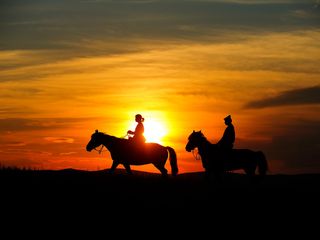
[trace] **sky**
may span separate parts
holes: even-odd
[[[211,143],[215,143],[220,139],[225,128],[223,118],[231,114],[236,133],[235,148],[245,148],[263,151],[268,159],[271,174],[320,173],[320,1],[314,0],[219,0],[18,0],[1,0],[0,7],[0,165],[37,169],[59,169],[70,168],[88,170],[99,170],[111,167],[112,162],[110,152],[86,152],[85,147],[95,129],[117,137],[124,137],[129,129],[134,130],[135,125],[134,116],[139,112],[145,119],[145,134],[149,142],[157,142],[175,149],[180,173],[203,171],[201,162],[184,149],[192,130],[201,130]],[[134,170],[159,172],[153,165],[132,166]],[[170,171],[169,160],[165,167]]]

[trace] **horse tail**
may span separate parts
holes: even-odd
[[[176,176],[178,172],[177,157],[176,153],[174,149],[168,146],[165,148],[168,150],[170,159],[170,163],[173,177],[174,176]]]
[[[266,173],[268,170],[268,165],[265,155],[262,151],[259,151],[257,152],[258,156],[257,162],[259,170],[258,170],[260,175],[266,175]]]

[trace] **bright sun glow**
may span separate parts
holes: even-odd
[[[166,117],[161,114],[157,113],[149,113],[142,112],[142,115],[145,119],[143,123],[144,127],[144,135],[146,139],[146,142],[152,142],[156,143],[163,144],[164,139],[168,134],[169,132],[166,120]],[[131,120],[128,122],[129,128],[130,130],[134,131],[138,123]],[[130,113],[129,116],[134,116],[135,112],[134,113]]]
[[[154,121],[149,121],[144,123],[145,130],[144,135],[146,137],[146,141],[148,142],[152,142],[161,143],[162,138],[167,134],[167,130],[163,124],[157,121],[156,121],[152,120]]]

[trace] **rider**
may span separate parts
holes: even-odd
[[[227,126],[222,137],[218,142],[217,144],[223,152],[224,151],[228,151],[229,153],[233,147],[235,139],[235,132],[234,127],[232,123],[232,120],[231,115],[228,115],[228,116],[224,118],[225,123]]]
[[[228,116],[224,118],[225,123],[227,126],[222,137],[218,142],[217,145],[220,151],[218,153],[219,157],[221,161],[218,161],[217,164],[220,164],[216,166],[224,170],[224,166],[226,162],[230,155],[235,139],[235,132],[234,127],[232,123],[232,120],[230,115],[228,115]]]
[[[144,126],[142,122],[144,121],[144,119],[141,114],[136,114],[135,117],[135,121],[138,123],[135,129],[135,131],[128,130],[127,133],[128,134],[133,135],[133,137],[129,137],[129,140],[131,140],[138,143],[144,143],[146,140],[143,134],[144,132]]]

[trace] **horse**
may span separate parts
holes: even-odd
[[[130,165],[137,165],[152,164],[160,171],[163,176],[167,176],[167,169],[165,168],[165,164],[169,156],[170,161],[171,169],[172,176],[176,176],[178,172],[177,158],[176,153],[174,149],[168,146],[163,146],[157,143],[137,143],[132,140],[127,139],[123,138],[118,138],[96,130],[91,136],[91,138],[86,147],[86,150],[90,152],[95,149],[101,145],[105,146],[109,151],[111,155],[113,162],[109,172],[113,173],[118,165],[121,164],[125,167],[127,173],[132,174]]]
[[[256,170],[258,170],[260,176],[265,176],[268,170],[268,164],[265,155],[262,151],[255,151],[248,149],[233,149],[228,152],[224,151],[216,144],[214,144],[207,140],[207,139],[201,131],[196,131],[192,130],[194,131],[189,135],[187,144],[185,148],[187,152],[190,152],[196,148],[197,148],[202,161],[202,164],[205,170],[209,175],[213,173],[217,177],[221,176],[224,172],[235,170],[243,170],[248,176],[252,176],[256,175]]]

